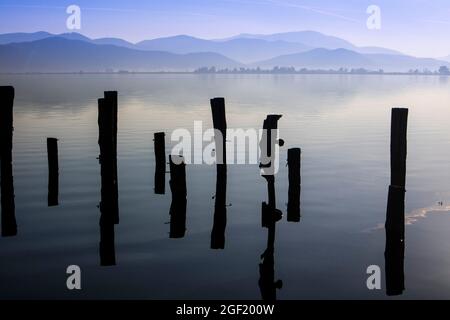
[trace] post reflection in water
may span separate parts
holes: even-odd
[[[214,219],[213,226],[211,234],[211,249],[225,249],[225,234],[227,219],[226,197],[227,175],[227,168],[225,164],[223,165],[217,165],[217,174],[216,189],[214,211]]]
[[[187,196],[185,163],[183,156],[175,155],[169,155],[170,169],[170,180],[169,182],[172,195],[172,199],[170,209],[170,229],[169,238],[182,238],[185,236],[186,228],[186,216]]]
[[[390,185],[389,190],[387,210],[387,215],[385,227],[386,235],[385,258],[386,286],[387,294],[388,296],[401,295],[405,289],[404,280],[404,259],[405,245],[404,238],[405,228],[404,221],[405,199],[405,190],[403,187],[391,186]]]
[[[262,204],[262,226],[268,229],[267,248],[261,256],[261,262],[259,265],[259,270],[260,276],[259,283],[262,299],[265,301],[276,301],[276,290],[282,288],[282,281],[280,280],[275,281],[274,251],[275,239],[276,223],[282,218],[282,212],[276,208],[275,186],[274,185],[275,180],[273,176],[262,176],[267,180],[269,201],[268,203],[264,202]]]

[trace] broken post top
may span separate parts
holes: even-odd
[[[225,99],[223,98],[214,98],[210,100],[213,119],[213,124],[214,128],[222,131],[226,130],[227,126],[225,112]]]
[[[267,115],[266,119],[264,121],[263,125],[263,129],[277,129],[278,127],[278,120],[283,116],[281,115],[269,114],[271,115]]]
[[[14,87],[12,86],[0,86],[0,95],[2,100],[7,97],[12,98],[14,98],[15,92]]]
[[[105,91],[104,94],[104,98],[108,100],[113,100],[117,101],[118,93],[117,91]]]
[[[15,95],[14,87],[10,86],[0,86],[0,130],[11,130],[12,126],[13,108],[14,95]]]

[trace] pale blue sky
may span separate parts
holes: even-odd
[[[0,33],[15,32],[49,31],[55,33],[66,32],[66,7],[71,4],[79,5],[82,10],[82,28],[79,32],[94,38],[108,36],[119,37],[134,42],[155,37],[185,34],[205,38],[217,38],[226,37],[241,33],[269,33],[304,30],[313,30],[341,37],[358,45],[377,45],[399,50],[417,56],[442,57],[450,54],[450,1],[446,0],[284,0],[153,0],[147,1],[135,0],[119,1],[87,0],[57,0],[35,1],[0,0]],[[369,5],[377,5],[381,8],[382,18],[381,30],[367,30],[366,23],[368,16],[366,10]]]

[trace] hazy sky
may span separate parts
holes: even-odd
[[[66,7],[72,4],[80,6],[82,14],[81,33],[94,38],[108,36],[119,37],[134,42],[155,37],[185,34],[205,38],[221,38],[243,33],[269,33],[305,30],[313,30],[341,37],[358,45],[372,45],[387,47],[418,56],[440,57],[450,55],[450,0],[275,0],[128,0],[124,1],[82,0],[67,1],[63,0],[31,1],[0,0],[0,33],[17,32],[48,31],[54,33],[69,32],[66,28]],[[368,15],[366,11],[369,5],[378,5],[381,9],[381,30],[370,30],[365,26]]]

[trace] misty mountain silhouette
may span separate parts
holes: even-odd
[[[265,35],[259,34],[241,34],[237,36],[226,39],[222,39],[221,41],[235,39],[260,39],[270,41],[283,41],[293,43],[300,43],[311,48],[339,49],[340,48],[352,50],[361,53],[370,53],[393,54],[402,54],[402,53],[394,50],[378,47],[370,46],[372,47],[359,47],[343,39],[333,36],[326,35],[315,31],[298,31],[296,32],[288,32]]]
[[[0,72],[77,72],[81,71],[96,72],[103,72],[108,69],[138,71],[189,71],[204,66],[231,67],[241,66],[239,63],[217,53],[195,53],[182,55],[166,52],[137,50],[111,45],[100,45],[78,40],[69,40],[62,37],[52,37],[36,41],[10,44],[6,45],[0,45]]]
[[[248,63],[271,58],[277,56],[286,54],[297,53],[312,49],[311,47],[298,43],[292,43],[281,41],[269,41],[258,39],[234,39],[222,42],[206,40],[201,39],[184,35],[143,41],[136,45],[139,49],[165,51],[182,54],[197,52],[212,52],[219,53],[233,59],[244,63]]]
[[[449,65],[449,61],[408,56],[389,49],[374,47],[357,47],[346,40],[312,31],[303,31],[265,35],[242,34],[228,39],[206,40],[184,35],[142,41],[135,44],[116,38],[91,39],[79,33],[64,33],[56,36],[46,32],[26,33],[13,33],[0,35],[0,66],[0,72],[97,72],[127,70],[140,72],[159,71],[192,71],[201,67],[231,68],[250,67],[272,68],[276,66],[315,69],[364,68],[371,70],[397,71],[404,72],[413,69],[428,69],[434,71],[445,65]]]
[[[298,68],[321,69],[358,68],[364,68],[372,70],[383,69],[386,71],[401,71],[405,72],[411,69],[429,69],[435,71],[441,66],[449,63],[443,61],[425,58],[419,58],[403,55],[377,54],[363,54],[345,49],[336,49],[332,50],[326,49],[315,49],[313,50],[296,54],[280,56],[267,60],[254,63],[253,66],[258,66],[262,68],[271,68],[277,66],[290,66]]]

